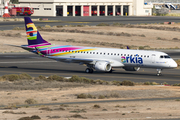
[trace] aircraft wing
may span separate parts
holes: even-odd
[[[61,57],[47,56],[46,55],[47,58],[54,59],[54,60],[63,62],[76,63],[87,64],[95,62],[97,60],[91,59],[87,59],[75,58],[71,58]]]
[[[80,65],[85,64],[96,64],[96,62],[107,62],[111,64],[112,64],[113,67],[114,63],[117,63],[117,61],[112,60],[108,59],[110,60],[106,59],[108,60],[104,59],[99,59],[89,58],[85,59],[81,58],[69,58],[61,57],[49,56],[45,56],[46,58],[53,59],[57,61],[69,63],[79,63]],[[120,63],[117,65],[122,67],[125,65],[121,63]]]

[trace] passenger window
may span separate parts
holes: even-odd
[[[113,54],[116,55],[116,54],[117,53]]]
[[[113,55],[113,53],[110,54]]]
[[[98,52],[97,53],[98,55]]]
[[[92,53],[95,54],[95,52]]]
[[[146,57],[146,56],[147,55],[143,56]]]
[[[119,54],[118,55],[119,57]]]
[[[163,58],[163,56],[160,56],[160,58]]]
[[[105,56],[105,53],[104,54]]]
[[[109,53],[108,54],[109,56]]]

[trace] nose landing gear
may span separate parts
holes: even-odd
[[[161,76],[162,74],[161,75],[162,69],[157,69],[157,76]]]

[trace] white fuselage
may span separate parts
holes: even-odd
[[[110,62],[112,67],[127,67],[125,66],[132,67],[139,67],[150,68],[165,69],[172,68],[176,68],[177,66],[176,62],[165,53],[161,52],[154,51],[140,50],[121,49],[105,48],[96,48],[95,50],[89,51],[84,51],[74,50],[73,49],[73,54],[65,54],[62,56],[56,56],[58,57],[75,58],[92,59],[96,61],[108,61]],[[67,50],[68,51],[64,51],[64,53],[72,52]],[[90,49],[92,48],[88,48],[86,49]],[[50,53],[49,53],[49,54],[53,55]]]

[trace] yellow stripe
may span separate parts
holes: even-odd
[[[77,51],[76,54],[78,51],[81,52],[85,52],[95,50],[97,49],[84,49],[86,50],[73,50],[73,53],[72,51],[68,52],[60,53],[52,55],[50,56],[60,56],[70,54],[75,53],[75,51]]]

